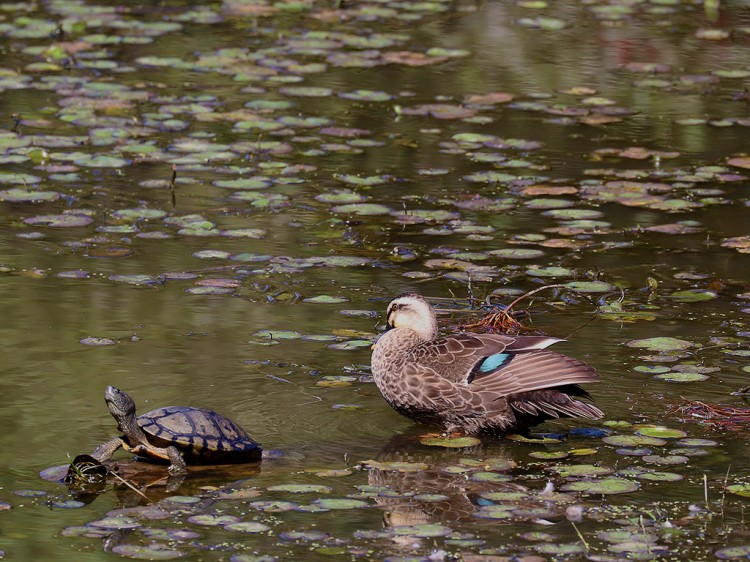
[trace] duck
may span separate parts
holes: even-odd
[[[551,345],[565,340],[548,336],[468,333],[463,332],[440,337],[435,309],[419,293],[407,292],[399,295],[389,303],[386,313],[386,330],[373,345],[371,361],[373,379],[385,400],[399,413],[418,423],[442,427],[444,435],[457,434],[477,436],[484,434],[502,435],[527,431],[530,427],[554,418],[576,418],[601,419],[605,413],[588,401],[592,397],[579,385],[599,381],[599,375],[593,367],[577,359],[546,349]]]

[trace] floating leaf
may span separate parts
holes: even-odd
[[[93,218],[87,215],[79,214],[62,214],[60,215],[41,215],[24,219],[25,223],[30,225],[47,226],[53,228],[74,228],[86,226],[94,222]]]
[[[709,378],[707,375],[698,373],[679,373],[669,372],[654,376],[655,379],[671,382],[678,383],[699,382],[707,380]]]
[[[332,488],[328,486],[312,484],[281,484],[267,487],[267,491],[274,491],[298,494],[307,493],[328,493],[332,492]]]
[[[276,501],[268,500],[260,500],[248,503],[249,507],[265,512],[275,513],[280,512],[290,511],[296,508],[298,504],[294,502],[280,500]]]
[[[562,267],[548,267],[544,268],[532,268],[526,271],[526,275],[537,277],[570,277],[575,275],[574,271],[570,269]]]
[[[340,510],[353,509],[367,507],[369,504],[365,501],[353,499],[323,498],[317,499],[311,503],[321,508],[329,510]]]
[[[512,476],[495,472],[487,471],[480,471],[471,473],[470,480],[478,482],[507,482],[512,480]]]
[[[481,506],[479,510],[472,514],[476,518],[497,520],[512,519],[513,515],[514,505],[509,505],[494,504],[490,505]]]
[[[370,216],[387,215],[391,213],[391,209],[385,206],[380,204],[355,203],[351,204],[339,205],[332,208],[333,213],[358,215],[365,216]]]
[[[317,304],[340,304],[344,303],[349,302],[349,298],[341,296],[321,295],[317,295],[319,296],[305,298],[304,301],[305,302]]]
[[[642,435],[611,435],[603,438],[603,442],[612,445],[620,447],[660,446],[665,446],[668,442],[664,439]]]
[[[536,459],[545,460],[558,460],[566,458],[569,456],[569,453],[562,451],[548,451],[550,452],[542,451],[535,451],[530,453],[529,452],[529,456]]]
[[[331,375],[322,377],[315,382],[316,386],[327,387],[325,388],[345,387],[350,386],[358,380],[357,377],[341,375]],[[342,349],[341,347],[336,349]]]
[[[640,480],[656,482],[675,482],[684,480],[685,477],[681,475],[676,473],[669,472],[653,471],[655,472],[646,472],[635,476]]]
[[[401,536],[409,536],[423,538],[444,537],[451,534],[453,531],[451,528],[437,524],[418,524],[420,525],[399,526],[394,528],[394,534]]]
[[[647,455],[643,457],[642,456],[642,460],[650,464],[664,465],[668,465],[683,464],[689,462],[689,457],[681,455]]]
[[[654,337],[652,338],[634,340],[627,342],[627,346],[647,349],[651,351],[657,351],[661,352],[666,351],[679,351],[688,349],[695,346],[695,343],[689,341],[671,337]]]
[[[300,332],[285,330],[261,330],[253,334],[256,337],[272,339],[297,339],[301,338],[302,334]]]
[[[576,291],[586,293],[592,293],[609,292],[614,290],[614,286],[608,283],[600,281],[573,281],[565,284],[565,286]]]
[[[143,545],[121,544],[112,547],[112,552],[118,554],[123,557],[144,560],[170,560],[183,557],[186,553],[157,543],[149,545]]]
[[[493,250],[488,252],[488,254],[497,257],[508,259],[536,259],[542,257],[544,254],[543,250],[523,248],[507,248],[505,249]]]
[[[745,497],[750,497],[750,484],[736,484],[732,485],[726,486],[726,490],[731,493]]]
[[[594,477],[609,474],[613,472],[611,468],[600,466],[583,464],[581,465],[571,465],[565,466],[561,465],[548,468],[548,470],[552,471],[563,477]]]
[[[237,229],[221,230],[219,235],[226,237],[231,238],[260,239],[266,237],[267,233],[266,229],[248,228],[244,228],[242,229]]]
[[[725,239],[722,243],[721,246],[737,249],[741,253],[750,253],[750,236],[740,236],[738,237]]]
[[[718,446],[718,442],[709,439],[691,438],[685,438],[685,439],[678,440],[676,444],[685,447],[713,447]]]
[[[209,526],[224,526],[240,522],[240,518],[233,516],[227,515],[199,514],[188,517],[188,522],[198,525]]]
[[[638,427],[635,434],[639,435],[664,439],[677,439],[686,437],[688,435],[683,431],[662,426],[647,426],[645,427]]]
[[[224,526],[224,530],[246,533],[262,533],[271,530],[269,526],[259,522],[253,521],[238,521],[240,522],[231,523]]]
[[[22,173],[0,172],[0,184],[21,184],[26,185],[40,183],[42,178],[34,175]]]
[[[310,530],[305,531],[286,531],[278,535],[283,539],[287,540],[306,541],[323,541],[331,536],[325,532]]]
[[[364,461],[364,463],[367,467],[372,469],[402,472],[419,472],[427,470],[429,467],[426,463],[413,462],[401,462],[397,461],[389,462],[381,462],[372,460]]]
[[[107,278],[110,280],[138,286],[151,286],[163,284],[163,280],[157,277],[148,275],[134,274],[132,275],[111,275]]]
[[[22,188],[13,188],[8,190],[0,191],[0,201],[16,202],[17,203],[25,202],[38,203],[55,201],[61,197],[61,193],[54,191],[39,191]]]
[[[586,494],[604,495],[628,493],[637,491],[639,487],[637,483],[623,478],[613,477],[608,477],[600,480],[582,480],[568,483],[562,486],[562,491],[569,491],[578,492]]]
[[[91,346],[106,346],[115,345],[117,342],[114,340],[106,338],[91,337],[87,337],[80,340],[80,343]]]
[[[714,292],[706,290],[696,289],[687,289],[673,292],[669,297],[680,302],[697,302],[715,299],[719,296]]]
[[[126,517],[106,517],[106,518],[90,522],[88,525],[94,527],[102,529],[113,530],[134,529],[140,527],[141,523],[134,518]]]
[[[717,550],[714,554],[716,558],[724,560],[739,559],[747,559],[750,555],[750,545],[746,545],[744,546],[736,546],[728,547]]]
[[[433,446],[449,448],[461,448],[472,447],[481,444],[481,440],[477,438],[469,436],[453,437],[442,437],[438,436],[436,437],[427,437],[420,439],[420,444],[428,446]]]

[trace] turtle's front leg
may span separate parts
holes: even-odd
[[[119,448],[123,447],[124,443],[120,437],[116,437],[98,446],[90,455],[99,462],[103,462],[111,458],[112,456]]]
[[[186,464],[182,455],[176,447],[172,446],[166,448],[166,452],[168,456],[171,463],[168,469],[169,473],[173,475],[184,474],[188,472]]]

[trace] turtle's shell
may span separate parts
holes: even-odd
[[[153,410],[136,418],[138,424],[146,435],[150,443],[158,447],[177,446],[188,464],[211,464],[252,462],[261,458],[262,450],[258,443],[252,440],[244,429],[234,422],[211,410],[182,406],[172,406]]]

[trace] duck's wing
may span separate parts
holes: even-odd
[[[595,419],[603,418],[603,412],[594,406],[577,398],[591,398],[578,384],[597,382],[599,377],[595,369],[582,361],[548,350],[510,353],[504,363],[495,369],[484,372],[478,371],[470,383],[470,388],[484,396],[493,395],[495,401],[504,400],[516,413],[537,423],[547,418],[570,417],[584,417]]]
[[[467,380],[470,385],[485,392],[492,392],[502,395],[508,395],[560,386],[597,382],[599,377],[595,369],[586,363],[559,353],[547,350],[532,350],[534,351],[507,352],[489,357],[477,365]]]
[[[405,368],[417,375],[435,375],[452,383],[460,383],[465,382],[475,365],[490,355],[501,353],[515,340],[511,337],[498,337],[491,341],[486,341],[474,334],[457,334],[428,341],[414,347],[406,353],[404,364]]]
[[[458,334],[429,341],[414,347],[406,355],[401,371],[402,377],[414,391],[419,393],[425,408],[436,411],[448,411],[466,418],[490,418],[496,414],[503,420],[497,426],[503,430],[512,425],[521,427],[538,423],[547,419],[561,417],[584,417],[599,419],[604,415],[598,408],[577,399],[589,397],[577,384],[598,381],[598,374],[592,367],[576,359],[544,349],[548,346],[562,340],[538,336],[520,336],[472,334]],[[506,416],[514,411],[515,422]]]
[[[587,393],[574,385],[597,382],[599,377],[595,369],[582,361],[545,349],[548,346],[563,340],[542,336],[517,336],[486,334],[457,334],[427,342],[414,347],[407,355],[406,367],[414,376],[436,375],[473,392],[500,398],[521,395],[518,399],[508,401],[523,410],[527,397],[525,393],[558,387],[568,387],[564,391],[573,396],[587,397]],[[560,402],[559,407],[550,408],[563,415],[566,405],[552,397],[546,397],[554,402]],[[539,407],[545,411],[545,405],[540,402]]]
[[[510,358],[518,353],[539,350],[563,340],[541,336],[517,336],[461,333],[428,341],[414,347],[406,355],[404,364],[414,370],[416,375],[420,371],[424,374],[435,374],[454,383],[471,384],[475,379],[498,371]],[[523,390],[521,386],[512,385],[514,389]]]

